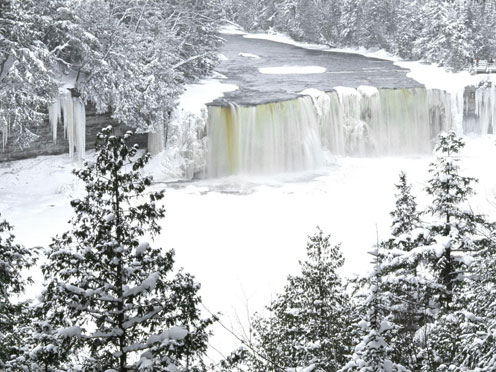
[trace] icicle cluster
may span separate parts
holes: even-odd
[[[71,157],[76,156],[79,161],[83,159],[85,151],[86,143],[85,132],[86,134],[86,120],[85,105],[81,98],[72,96],[71,92],[67,90],[65,93],[61,94],[56,98],[54,103],[49,108],[49,119],[52,131],[53,140],[55,144],[57,140],[57,129],[59,122],[63,122],[64,130],[64,138],[68,139],[69,147],[69,152]]]
[[[2,151],[5,151],[5,147],[7,143],[7,141],[9,134],[9,127],[7,123],[3,124],[5,125],[0,126],[0,133],[2,136]]]

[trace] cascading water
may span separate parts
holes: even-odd
[[[475,115],[478,117],[480,125],[478,126],[478,130],[479,134],[483,134],[494,133],[496,122],[496,87],[485,87],[483,88],[478,88],[475,93]]]
[[[293,100],[246,107],[233,105],[226,107],[209,107],[208,148],[208,175],[212,177],[242,173],[254,174],[263,173],[273,173],[283,171],[295,171],[314,168],[320,166],[324,163],[320,134],[319,118],[310,97],[304,97]]]
[[[347,88],[338,86],[334,91],[327,93],[310,90],[302,92],[303,97],[287,101],[251,106],[210,106],[209,110],[207,136],[208,144],[207,174],[210,178],[235,174],[262,174],[313,169],[323,165],[334,155],[355,155],[359,156],[417,154],[431,151],[435,137],[441,131],[454,126],[451,95],[443,91],[420,88],[402,89],[378,89],[371,87]]]

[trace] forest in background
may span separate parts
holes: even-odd
[[[221,19],[215,2],[204,0],[126,0],[112,1],[90,0],[81,1],[61,0],[0,0],[0,134],[22,148],[27,147],[37,137],[33,130],[47,118],[47,108],[58,94],[59,86],[69,82],[75,89],[73,94],[81,96],[84,101],[93,103],[99,113],[111,112],[113,118],[141,132],[148,132],[166,124],[185,83],[190,82],[209,73],[217,62],[217,47],[222,43],[216,33]]]
[[[325,44],[334,47],[355,47],[380,48],[405,59],[420,59],[441,65],[455,71],[468,68],[475,59],[488,60],[496,58],[496,2],[483,0],[293,0],[223,0],[225,10],[229,18],[250,31],[273,30],[286,33],[296,40]]]
[[[496,2],[480,0],[449,1],[425,0],[245,0],[187,0],[183,1],[159,0],[81,1],[59,0],[0,0],[0,133],[19,148],[26,148],[36,137],[35,130],[47,117],[47,108],[58,94],[59,85],[71,80],[75,94],[94,104],[99,113],[110,112],[115,120],[145,133],[166,126],[184,84],[209,74],[217,62],[217,50],[223,40],[217,33],[218,26],[227,20],[238,23],[248,30],[274,30],[287,33],[295,39],[336,46],[382,48],[400,57],[438,63],[452,70],[466,69],[476,59],[492,59],[496,57]]]

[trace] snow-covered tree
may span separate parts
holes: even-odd
[[[56,329],[56,333],[77,342],[80,347],[72,349],[73,359],[77,360],[85,371],[159,371],[194,370],[200,362],[198,357],[206,350],[207,337],[206,328],[214,319],[202,319],[198,306],[200,299],[198,295],[199,286],[191,275],[180,272],[173,274],[174,252],[152,247],[145,239],[152,238],[161,231],[157,220],[164,216],[164,208],[157,205],[163,196],[163,191],[150,191],[151,178],[142,176],[140,171],[149,159],[149,153],[137,158],[138,145],[128,146],[130,131],[122,137],[112,136],[112,127],[107,127],[98,136],[98,153],[95,161],[74,172],[86,185],[86,197],[71,202],[76,214],[72,221],[72,230],[56,238],[47,253],[48,261],[41,267],[46,278],[46,290],[43,296],[43,304],[49,310],[45,316],[51,321],[64,320],[66,325]]]
[[[457,313],[457,318],[452,317],[458,321],[459,337],[457,352],[454,362],[459,371],[491,371],[496,369],[496,336],[494,332],[496,327],[496,238],[493,231],[490,237],[491,242],[487,248],[480,251],[470,268],[469,277],[469,284],[464,292],[465,308]]]
[[[319,229],[316,234],[310,236],[307,245],[307,259],[301,263],[301,274],[288,277],[288,282],[283,291],[267,308],[271,313],[267,318],[257,317],[253,324],[256,342],[254,346],[257,351],[253,365],[254,370],[270,371],[291,368],[308,368],[328,372],[337,371],[351,351],[353,311],[349,297],[346,293],[337,271],[343,265],[344,261],[338,245],[331,245],[330,236],[325,234]]]
[[[383,289],[381,259],[378,250],[373,253],[374,259],[374,269],[368,280],[368,291],[363,302],[360,307],[363,318],[358,324],[361,329],[362,336],[359,342],[356,346],[351,358],[339,372],[350,372],[354,371],[367,372],[385,372],[408,371],[408,369],[392,360],[391,354],[392,348],[390,343],[391,337],[391,333],[396,328],[388,311],[389,297],[389,293]]]
[[[1,2],[0,17],[0,135],[2,139],[0,150],[6,145],[7,140],[10,136],[14,144],[22,148],[26,147],[37,138],[33,128],[41,125],[46,117],[46,109],[57,93],[57,86],[55,82],[52,69],[55,62],[55,58],[44,41],[44,30],[49,22],[40,11],[40,5],[38,1],[26,0],[10,0]]]
[[[84,100],[93,102],[99,112],[111,112],[113,118],[142,132],[154,131],[164,127],[168,122],[176,100],[181,91],[182,84],[207,74],[213,67],[216,61],[215,51],[220,42],[215,33],[215,13],[205,0],[199,1],[140,0],[136,1],[128,0],[115,3],[91,0],[70,4],[70,11],[59,16],[59,23],[77,21],[77,26],[65,38],[61,35],[60,45],[71,44],[66,60],[71,69],[78,72],[76,86]]]
[[[216,49],[221,44],[216,32],[219,15],[214,4],[205,0],[190,1],[152,0],[123,0],[118,2],[93,0],[78,2],[67,0],[14,0],[2,3],[0,18],[0,132],[3,136],[3,145],[8,138],[23,148],[37,138],[33,128],[42,125],[47,116],[47,109],[58,93],[58,84],[75,88],[74,94],[81,95],[85,102],[92,102],[100,113],[110,112],[113,118],[142,132],[159,130],[167,125],[172,110],[185,82],[194,80],[210,72],[217,60]]]
[[[391,313],[395,328],[391,336],[392,343],[391,356],[404,366],[412,370],[416,369],[418,349],[415,339],[416,332],[431,319],[430,298],[435,291],[429,285],[430,279],[423,271],[425,255],[422,250],[417,252],[416,248],[424,244],[428,231],[422,227],[420,216],[415,198],[411,193],[411,185],[407,184],[406,174],[402,172],[399,177],[399,182],[396,186],[397,190],[395,208],[391,213],[392,221],[390,238],[380,244],[379,256],[381,263],[379,273],[382,279],[382,290],[388,294],[387,303]]]
[[[35,304],[26,309],[24,316],[24,321],[17,327],[17,331],[22,335],[22,342],[18,349],[17,353],[11,357],[4,367],[3,371],[8,372],[26,371],[35,372],[59,372],[72,371],[75,366],[71,362],[70,357],[75,345],[79,340],[70,337],[65,333],[57,330],[67,323],[62,319],[59,320],[55,319],[46,320],[47,309],[43,308],[42,304]]]
[[[435,149],[438,154],[436,162],[432,163],[430,169],[431,176],[426,191],[434,198],[426,213],[434,219],[426,224],[430,237],[424,248],[428,253],[426,260],[433,279],[430,286],[436,290],[432,299],[438,309],[432,322],[423,327],[422,349],[419,354],[422,364],[422,371],[443,370],[458,368],[463,351],[470,334],[479,327],[476,316],[468,310],[473,300],[470,273],[474,260],[491,246],[490,232],[491,226],[483,216],[474,214],[467,204],[469,196],[475,193],[471,187],[476,180],[470,177],[461,176],[458,156],[465,143],[454,132],[439,135],[439,142]]]
[[[35,249],[28,249],[20,245],[14,243],[14,236],[11,232],[13,227],[6,221],[0,221],[0,368],[6,369],[9,362],[13,359],[22,354],[23,340],[23,333],[19,331],[30,320],[27,316],[29,308],[28,303],[19,299],[18,296],[24,293],[26,286],[32,282],[30,278],[23,278],[21,271],[33,266],[36,260],[37,252]]]
[[[482,235],[487,225],[484,216],[474,214],[467,204],[469,197],[474,194],[472,186],[477,180],[473,178],[460,175],[460,170],[458,154],[464,146],[464,142],[453,130],[448,133],[439,135],[439,141],[435,150],[438,155],[436,162],[432,163],[429,170],[431,174],[426,191],[433,199],[426,213],[435,218],[429,225],[431,244],[436,250],[431,263],[437,281],[442,287],[439,297],[440,306],[448,311],[452,308],[455,292],[464,282],[463,271],[472,263],[474,254],[489,244],[489,240]]]

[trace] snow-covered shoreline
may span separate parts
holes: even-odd
[[[477,86],[484,81],[489,81],[496,83],[496,74],[486,74],[472,75],[468,71],[456,72],[450,72],[442,67],[422,61],[416,61],[404,60],[387,52],[383,49],[371,50],[362,47],[352,48],[334,48],[326,45],[301,42],[296,41],[287,35],[279,32],[257,33],[244,32],[241,28],[232,25],[220,27],[220,34],[237,35],[241,35],[245,38],[267,40],[312,50],[316,50],[340,53],[355,54],[361,55],[366,57],[387,60],[392,62],[398,66],[411,71],[406,75],[424,85],[429,89],[438,89],[445,90],[449,92],[455,92],[467,86]]]

